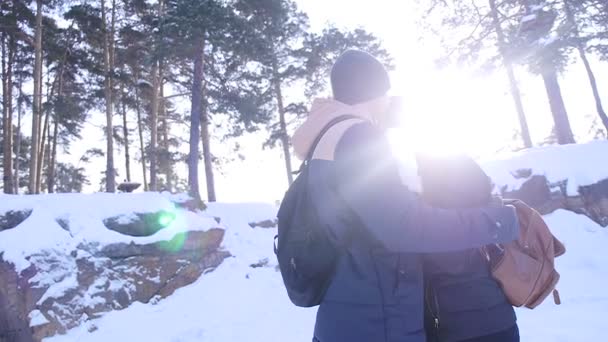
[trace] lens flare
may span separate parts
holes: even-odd
[[[173,212],[168,211],[164,211],[159,214],[159,215],[157,219],[157,223],[162,227],[166,227],[168,226],[175,221],[177,215]]]
[[[158,248],[166,252],[171,253],[176,253],[182,250],[183,247],[187,238],[187,233],[185,232],[184,232],[176,234],[170,241],[164,241],[158,242]]]

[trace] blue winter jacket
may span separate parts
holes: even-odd
[[[320,342],[424,342],[424,295],[421,253],[431,253],[457,251],[516,239],[519,229],[514,209],[510,207],[491,207],[461,210],[446,210],[429,207],[416,195],[403,185],[387,140],[382,132],[369,123],[358,123],[347,129],[336,145],[333,160],[313,159],[309,167],[309,189],[321,220],[325,222],[337,246],[345,250],[338,263],[334,278],[318,310],[313,339]]]
[[[514,328],[516,321],[515,312],[497,281],[492,276],[488,259],[480,248],[455,252],[426,254],[423,261],[426,292],[426,327],[428,342],[455,342],[484,337],[490,342],[495,334],[504,332]],[[485,205],[492,202],[492,181],[472,158],[460,155],[449,158],[435,158],[421,155],[417,160],[418,172],[422,185],[423,192],[422,196],[427,203],[440,208],[462,209]],[[485,251],[493,255],[501,251],[494,246],[488,246]]]

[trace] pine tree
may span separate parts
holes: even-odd
[[[202,140],[206,179],[207,199],[212,202],[216,200],[216,195],[213,171],[215,158],[212,153],[211,143],[213,134],[210,127],[211,117],[217,115],[226,115],[229,122],[227,129],[229,136],[238,136],[244,132],[255,129],[256,124],[267,121],[266,111],[262,108],[265,103],[254,100],[257,93],[256,81],[251,81],[251,70],[247,64],[256,50],[252,43],[252,32],[245,22],[245,14],[240,12],[235,4],[218,1],[171,0],[167,2],[166,35],[174,40],[172,45],[177,61],[172,62],[182,67],[180,75],[188,80],[192,102],[190,117],[190,150],[187,159],[189,174],[188,181],[191,195],[200,200],[198,177],[198,164],[201,156],[199,147]]]
[[[190,92],[192,100],[190,118],[190,131],[188,163],[188,178],[189,194],[199,202],[202,203],[199,186],[198,171],[201,119],[203,115],[205,66],[205,51],[209,40],[215,37],[214,33],[220,32],[221,30],[224,7],[219,2],[210,0],[203,1],[187,0],[168,0],[167,5],[167,30],[174,36],[182,37],[179,53],[192,62],[191,77],[191,87]]]
[[[255,58],[260,66],[260,77],[268,83],[278,117],[276,122],[272,127],[270,146],[279,140],[282,149],[288,183],[293,183],[293,175],[287,117],[294,108],[301,110],[301,106],[289,106],[284,95],[284,89],[303,77],[305,58],[302,53],[303,47],[302,43],[306,37],[309,24],[308,17],[298,9],[296,3],[290,0],[244,0],[239,3],[239,10],[250,19],[248,23],[257,37],[257,54]]]
[[[40,124],[42,97],[41,91],[42,87],[42,15],[43,7],[42,0],[36,0],[36,18],[34,42],[35,55],[34,66],[34,89],[33,102],[32,125],[32,140],[30,157],[29,180],[29,193],[32,194],[39,193],[39,188],[36,182],[36,178],[39,160],[38,161],[39,147]]]
[[[130,149],[127,145],[130,140],[128,136],[130,130],[126,126],[128,122],[127,117],[130,111],[134,111],[136,115],[138,144],[139,148],[139,159],[142,169],[144,192],[149,190],[147,158],[145,136],[150,127],[146,123],[147,118],[145,104],[148,100],[145,95],[148,89],[148,83],[143,81],[147,76],[147,72],[152,52],[152,44],[148,44],[150,37],[145,32],[154,31],[151,27],[151,18],[155,17],[154,8],[142,1],[135,1],[124,4],[125,17],[133,17],[137,19],[124,25],[119,32],[119,41],[116,51],[117,68],[120,72],[117,81],[119,87],[126,89],[120,93],[123,121],[123,137],[125,150],[125,165],[128,181],[131,172],[129,159],[132,153],[126,153]]]
[[[520,17],[520,6],[516,0],[498,1],[494,0],[454,1],[449,3],[441,0],[435,0],[425,4],[428,8],[427,15],[421,19],[421,24],[430,32],[439,37],[442,45],[445,50],[442,55],[437,61],[439,65],[455,62],[462,64],[474,65],[485,71],[492,71],[500,66],[504,67],[509,83],[509,87],[517,115],[520,127],[520,135],[524,147],[528,148],[532,146],[532,141],[522,100],[521,92],[514,71],[514,66],[517,61],[512,52],[513,31],[517,28]]]
[[[113,124],[114,104],[113,93],[114,53],[116,6],[114,0],[112,2],[110,12],[110,21],[108,21],[108,9],[106,6],[106,0],[100,0],[100,4],[102,25],[101,30],[103,37],[103,54],[104,80],[105,105],[106,119],[106,137],[107,141],[106,154],[106,192],[116,192],[115,178],[114,157]]]
[[[361,29],[350,32],[344,32],[334,28],[328,28],[320,35],[309,34],[309,20],[306,14],[300,11],[293,0],[243,0],[238,3],[237,7],[242,16],[247,18],[246,24],[250,29],[253,57],[257,64],[256,78],[263,94],[269,94],[267,106],[273,107],[277,117],[271,128],[271,135],[265,146],[274,147],[278,141],[282,149],[288,184],[293,183],[293,171],[291,159],[290,126],[305,114],[308,102],[325,88],[329,68],[337,56],[348,48],[361,48],[386,59],[390,67],[390,58],[377,38]],[[308,84],[307,90],[302,99],[288,99],[285,94],[285,89],[295,85],[305,86]]]
[[[16,99],[17,126],[15,127],[14,138],[14,156],[15,154],[13,177],[14,189],[13,193],[18,194],[21,188],[28,186],[27,181],[29,178],[28,167],[29,169],[27,154],[30,148],[29,143],[24,143],[24,139],[22,129],[22,123],[25,110],[31,109],[32,105],[32,97],[25,94],[23,88],[25,81],[32,78],[32,72],[31,68],[33,59],[33,47],[27,44],[22,42],[18,46],[15,57],[15,84],[17,96]],[[25,185],[22,181],[26,181]]]
[[[569,144],[575,142],[558,79],[558,72],[564,70],[568,62],[567,53],[564,48],[567,47],[559,33],[552,34],[556,17],[556,12],[543,9],[544,1],[523,0],[523,4],[526,11],[518,34],[522,39],[518,48],[521,54],[527,56],[526,60],[532,72],[542,76],[554,121],[555,132],[558,144]]]
[[[429,30],[441,36],[442,45],[446,48],[445,55],[441,58],[441,62],[450,62],[454,60],[463,63],[480,65],[484,69],[490,70],[495,68],[498,61],[502,61],[510,80],[512,94],[518,113],[524,145],[528,146],[531,141],[527,133],[528,129],[519,92],[512,69],[513,64],[522,64],[543,78],[551,111],[556,125],[556,133],[560,143],[570,143],[574,141],[558,80],[558,74],[567,68],[569,52],[563,38],[560,34],[560,27],[554,25],[555,12],[544,8],[550,6],[542,0],[508,0],[500,2],[493,0],[487,0],[463,1],[458,0],[451,3],[454,8],[447,8],[447,3],[440,1],[433,1],[429,12],[441,20],[440,28],[430,25]],[[437,22],[429,18],[424,18],[429,22]]]
[[[604,110],[600,95],[596,78],[588,58],[586,50],[587,42],[590,38],[585,36],[581,31],[580,27],[585,25],[581,22],[590,20],[587,6],[589,5],[588,1],[572,0],[563,0],[563,11],[565,15],[565,21],[566,27],[570,30],[567,30],[568,39],[571,44],[577,51],[587,74],[592,93],[596,106],[596,110],[599,117],[606,130],[606,134],[608,137],[608,116]]]
[[[13,147],[13,72],[16,44],[14,36],[2,32],[1,38],[2,80],[3,100],[2,98],[3,110],[2,114],[3,154],[3,184],[4,192],[8,194],[13,193],[14,189],[13,180],[13,154],[12,156]]]
[[[507,43],[506,39],[499,16],[496,0],[489,0],[489,4],[492,18],[492,25],[496,34],[497,40],[497,44],[502,61],[509,80],[510,90],[516,109],[520,126],[520,134],[525,148],[531,148],[533,145],[522,101],[521,95],[514,72],[513,63],[507,52]]]

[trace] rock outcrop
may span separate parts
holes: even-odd
[[[568,194],[567,187],[568,189],[568,179],[558,182],[550,183],[545,176],[539,175],[530,175],[519,189],[509,191],[501,189],[503,197],[523,200],[544,215],[554,212],[555,210],[562,209],[568,210],[585,215],[604,227],[608,227],[608,179],[589,185],[578,187],[578,194],[574,196]]]
[[[0,214],[0,232],[4,230],[12,229],[16,227],[31,215],[32,211],[31,209],[27,209],[23,210],[11,210]]]
[[[0,251],[0,299],[5,302],[0,309],[0,320],[5,316],[6,326],[0,325],[0,341],[5,335],[28,332],[36,342],[50,336],[61,334],[85,321],[96,318],[109,311],[123,309],[135,302],[154,303],[172,294],[175,290],[195,282],[203,274],[216,268],[230,253],[221,248],[224,230],[219,228],[212,228],[204,231],[195,230],[178,233],[168,241],[157,241],[143,244],[118,242],[102,244],[94,241],[81,242],[72,250],[51,249],[40,251],[27,257],[31,266],[17,273],[15,265],[5,260]],[[103,220],[109,229],[131,236],[149,236],[163,229],[163,212],[131,215],[130,221],[118,218]],[[64,230],[70,231],[69,219],[57,221]]]

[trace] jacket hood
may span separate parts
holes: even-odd
[[[334,119],[343,115],[353,115],[359,117],[364,120],[372,122],[374,117],[365,109],[365,104],[352,106],[340,102],[332,99],[316,99],[313,103],[307,119],[295,132],[292,138],[292,143],[297,157],[302,160],[305,159],[315,140],[324,128]]]

